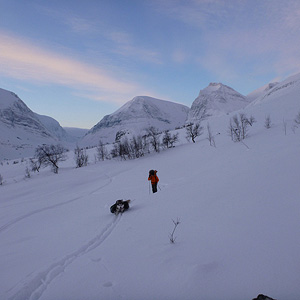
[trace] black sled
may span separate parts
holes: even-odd
[[[114,215],[119,215],[117,214],[122,213],[130,208],[129,207],[130,200],[117,200],[115,204],[113,204],[110,208],[111,213],[116,214]]]

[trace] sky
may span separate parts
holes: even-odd
[[[300,71],[300,0],[115,0],[54,0],[50,1],[32,0],[0,0],[0,87],[14,92],[36,113],[53,117],[64,127],[91,128],[106,115],[112,113],[134,97],[143,95],[184,104],[190,107],[200,91],[213,82],[220,82],[229,86],[244,95],[272,81],[279,81]]]

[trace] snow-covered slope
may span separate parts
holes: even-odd
[[[71,136],[61,127],[58,121],[48,116],[42,115],[32,112],[18,96],[12,92],[0,88],[0,160],[5,159],[10,159],[29,156],[33,154],[37,145],[42,144],[54,144],[61,143],[67,147],[72,146],[78,139]]]
[[[200,119],[204,119],[210,116],[217,116],[241,109],[242,108],[249,104],[245,96],[242,95],[233,89],[227,86],[220,83],[210,83],[209,86],[202,90],[201,89],[198,97],[194,101],[192,105],[189,113],[187,123],[196,122],[200,120]]]
[[[41,143],[53,143],[58,141],[51,133],[42,123],[35,113],[33,113],[17,95],[9,91],[0,88],[0,145],[1,143],[0,152],[0,159],[21,157],[32,154],[35,146]]]
[[[258,98],[262,95],[266,93],[267,91],[271,90],[274,86],[278,84],[278,82],[271,82],[255,90],[247,95],[246,97],[249,103],[250,102],[251,102]]]
[[[115,112],[112,114],[106,116],[88,132],[82,141],[82,144],[87,145],[97,145],[100,139],[104,142],[114,142],[117,132],[121,130],[135,135],[146,133],[146,129],[153,126],[160,130],[172,130],[183,125],[185,123],[189,109],[188,107],[183,105],[172,102],[145,96],[137,96],[128,102]]]
[[[290,77],[268,89],[248,105],[247,110],[250,112],[255,112],[258,118],[263,119],[267,116],[270,116],[271,120],[273,119],[275,122],[281,120],[281,127],[285,122],[291,128],[293,121],[297,114],[300,110],[300,73]]]
[[[227,133],[229,120],[236,112],[209,119],[212,133],[221,133],[215,136],[216,147],[210,146],[205,133],[196,142],[180,146],[135,160],[123,161],[111,160],[75,169],[73,155],[69,152],[69,160],[63,163],[57,176],[46,169],[24,181],[25,162],[14,165],[0,164],[0,171],[5,183],[0,188],[0,264],[1,268],[0,299],[8,300],[27,299],[45,300],[62,299],[79,300],[83,299],[144,300],[162,299],[171,300],[221,300],[250,300],[262,293],[279,300],[300,300],[300,268],[299,257],[300,249],[299,202],[300,155],[300,128],[293,132],[291,128],[293,119],[299,110],[299,88],[298,79],[294,78],[279,84],[280,88],[245,108],[243,112],[256,118],[257,122],[250,128],[249,137],[242,143],[233,143]],[[117,199],[132,199],[130,211],[116,217],[110,213],[109,208]],[[158,169],[160,190],[155,194],[149,194],[148,169]],[[269,129],[264,128],[264,117],[272,111],[273,126]],[[170,243],[169,238],[177,218],[181,221],[175,232],[175,244]],[[288,122],[287,131],[283,132],[282,123],[283,117]],[[89,149],[89,157],[93,157],[95,149]]]
[[[86,129],[71,127],[64,127],[63,129],[66,131],[70,139],[76,142],[81,139],[86,135],[89,130],[90,129]]]
[[[59,122],[51,117],[43,115],[40,115],[35,113],[35,114],[40,121],[47,129],[50,133],[60,141],[68,141],[69,137],[67,132],[60,126]]]

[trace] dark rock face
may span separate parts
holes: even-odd
[[[275,299],[274,299],[268,296],[261,294],[260,293],[257,297],[252,299],[253,300],[277,300]]]

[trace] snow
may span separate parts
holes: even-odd
[[[294,132],[290,129],[296,113],[297,100],[292,97],[284,97],[284,104],[272,94],[262,102],[244,109],[247,115],[253,114],[257,120],[244,143],[233,143],[227,133],[230,115],[209,119],[210,125],[215,135],[216,148],[209,146],[205,133],[194,143],[186,143],[158,154],[151,154],[139,159],[128,161],[115,160],[93,163],[94,148],[89,150],[90,163],[87,167],[75,169],[73,154],[69,151],[69,159],[62,163],[57,175],[46,169],[28,179],[24,179],[25,162],[0,164],[0,173],[5,181],[1,188],[0,213],[0,299],[38,299],[42,300],[79,299],[151,299],[230,300],[251,299],[262,293],[277,299],[299,300],[300,294],[300,242],[299,162],[300,130]],[[110,213],[109,208],[118,199],[132,199],[131,208],[123,214],[116,217]],[[157,169],[160,180],[158,194],[149,193],[148,173],[149,169]],[[169,235],[174,227],[172,219],[181,221],[175,232],[176,244],[170,244]],[[271,112],[273,126],[269,129],[264,128],[264,116]],[[283,117],[288,124],[286,135],[282,128]],[[285,103],[286,110],[279,111]]]
[[[206,129],[195,144],[186,142],[184,129],[178,130],[180,141],[174,148],[150,154],[138,159],[125,161],[111,160],[94,163],[95,148],[87,150],[90,159],[88,166],[76,169],[73,152],[68,152],[68,159],[60,163],[59,174],[53,174],[48,167],[25,179],[25,170],[29,165],[28,159],[0,162],[0,172],[4,182],[0,187],[0,300],[80,300],[84,299],[141,300],[165,299],[214,300],[226,299],[231,300],[252,299],[261,293],[279,300],[300,300],[300,235],[299,166],[300,128],[294,128],[294,119],[299,111],[300,73],[268,89],[260,90],[259,96],[240,112],[254,116],[257,122],[249,129],[249,137],[241,143],[233,143],[228,135],[229,119],[239,111],[209,118],[201,124],[205,127],[208,121],[214,135],[216,147],[211,147],[206,137]],[[123,214],[118,216],[111,214],[109,208],[117,199],[132,199],[131,208]],[[158,169],[159,191],[155,194],[151,193],[147,178],[149,169]],[[169,236],[178,218],[180,222],[175,232],[175,244],[170,243]],[[264,128],[265,118],[268,114],[271,119],[271,129]]]

